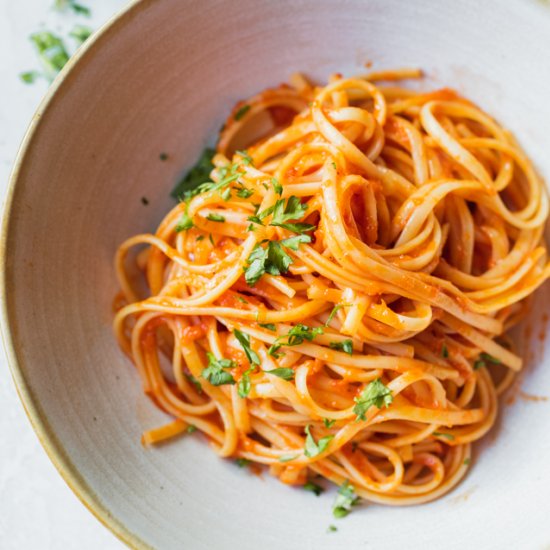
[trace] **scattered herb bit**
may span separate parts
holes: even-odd
[[[248,334],[242,333],[239,329],[234,329],[234,334],[237,339],[241,345],[250,364],[258,366],[260,365],[260,359],[255,351],[251,349],[250,342],[250,338]]]
[[[69,59],[69,55],[62,39],[49,31],[42,31],[30,35],[30,40],[34,45],[38,53],[39,59],[44,69],[44,75],[48,80],[52,81],[65,65]]]
[[[329,435],[322,438],[317,442],[315,440],[312,435],[310,431],[310,425],[305,426],[306,437],[304,455],[311,458],[316,456],[324,452],[327,448],[331,441],[334,437],[334,435]]]
[[[433,432],[433,435],[437,437],[441,437],[445,438],[449,440],[454,440],[455,438],[455,436],[451,434],[447,433],[437,432]]]
[[[470,465],[471,461],[471,458],[467,457],[469,458],[464,459],[463,464],[467,466]]]
[[[172,197],[178,200],[182,198],[186,192],[194,190],[202,183],[208,180],[214,167],[212,163],[212,160],[215,154],[215,150],[207,147],[202,153],[200,157],[196,163],[177,184],[171,192]]]
[[[277,179],[278,178],[273,177],[272,179],[271,177],[271,183],[276,194],[281,195],[283,191],[282,185],[281,185]]]
[[[347,339],[340,342],[330,342],[329,345],[331,349],[342,351],[346,353],[351,356],[353,353],[353,343],[351,339]]]
[[[254,216],[249,216],[247,219],[250,221],[259,225],[263,225],[263,219],[264,219],[274,211],[275,205],[273,205],[260,212],[257,210]]]
[[[254,191],[247,188],[243,186],[237,190],[236,195],[240,198],[244,198],[244,199],[248,198],[254,194]]]
[[[204,239],[204,235],[200,235],[196,238],[196,242],[199,242],[203,240]]]
[[[329,420],[328,418],[324,418],[323,421],[326,428],[330,428],[334,425],[336,421],[335,419]]]
[[[270,225],[282,227],[289,230],[297,233],[301,233],[315,229],[314,225],[303,223],[287,223],[287,221],[301,219],[305,214],[308,208],[307,204],[302,204],[299,198],[295,196],[292,196],[287,199],[286,206],[283,198],[275,202],[272,219]]]
[[[209,240],[212,245],[212,246],[216,246],[215,245],[212,234],[209,234]]]
[[[142,196],[141,199],[141,201],[143,205],[147,205],[149,204],[149,200],[144,196]]]
[[[332,525],[329,525],[328,530],[327,528],[327,532],[336,532],[338,530],[336,526]]]
[[[194,425],[191,424],[187,427],[186,432],[190,434],[195,432],[196,430],[197,432],[197,427]]]
[[[294,346],[302,344],[305,340],[312,341],[315,337],[324,333],[324,329],[321,327],[315,327],[311,328],[302,324],[294,325],[287,334],[277,338],[274,344],[271,345],[268,351],[269,354],[275,356],[276,352],[283,346]]]
[[[250,303],[246,300],[246,299],[239,295],[235,297],[237,298],[236,299],[240,302],[246,304]]]
[[[250,372],[255,368],[253,367],[244,372],[240,380],[239,380],[237,388],[238,394],[241,398],[245,398],[249,395],[251,387]]]
[[[259,244],[255,247],[247,260],[248,264],[244,269],[246,282],[249,286],[253,286],[266,272],[272,275],[280,275],[286,273],[289,267],[292,263],[292,258],[284,251],[279,242],[274,241],[270,241],[265,249]]]
[[[330,313],[328,318],[325,324],[325,326],[329,326],[331,322],[336,315],[339,310],[345,307],[345,305],[341,304],[339,304],[335,306]]]
[[[292,456],[282,456],[277,460],[282,463],[283,463],[291,461],[296,459],[300,455],[296,455]]]
[[[474,363],[474,370],[477,370],[483,367],[487,367],[487,363],[498,364],[496,365],[501,364],[501,361],[497,358],[494,357],[489,354],[488,354],[484,352],[480,353],[479,357]]]
[[[235,461],[236,465],[241,468],[242,468],[246,467],[250,465],[252,461],[248,460],[250,459],[242,458],[237,458]]]
[[[41,74],[37,71],[28,71],[20,74],[20,78],[24,83],[31,84],[35,82],[37,78],[41,76]]]
[[[354,406],[353,411],[359,419],[364,420],[366,419],[365,415],[372,405],[380,409],[384,406],[387,407],[393,402],[393,396],[391,390],[381,382],[382,381],[378,378],[368,384],[361,394],[359,398],[355,398],[356,405]]]
[[[310,243],[312,239],[309,235],[301,234],[280,241],[281,245],[291,249],[292,250],[297,251],[300,244],[303,243]]]
[[[242,157],[244,165],[249,165],[254,166],[252,157],[249,154],[246,150],[239,150],[235,152],[238,154]]]
[[[194,385],[196,389],[199,394],[202,394],[202,387],[200,381],[192,375],[187,375],[186,373],[186,378]]]
[[[312,492],[317,496],[319,496],[324,492],[324,488],[316,484],[311,481],[307,481],[303,486],[303,489]]]
[[[335,162],[333,160],[332,165],[335,170],[337,170],[337,166]]]
[[[259,323],[259,326],[263,328],[265,328],[271,331],[276,331],[276,328],[275,324],[269,323],[265,324]]]
[[[359,499],[355,493],[353,486],[351,486],[349,480],[346,480],[340,487],[333,506],[333,514],[335,518],[342,518],[346,516],[350,513],[352,507],[358,503]]]
[[[246,113],[250,110],[251,106],[252,105],[245,104],[238,109],[234,116],[234,120],[238,121],[239,120],[243,118]]]
[[[288,381],[292,380],[294,378],[295,372],[293,369],[280,367],[281,368],[277,368],[270,370],[263,371],[269,374],[271,374]]]
[[[221,223],[225,222],[225,217],[221,215],[213,213],[211,213],[207,215],[206,218],[207,219],[214,222],[221,222]]]
[[[85,16],[90,17],[91,15],[91,11],[88,7],[78,3],[74,0],[55,0],[54,8],[59,11],[63,11],[69,8],[76,14]]]
[[[207,352],[208,361],[208,367],[202,371],[202,377],[209,381],[212,385],[217,386],[229,384],[236,384],[235,380],[231,374],[224,369],[236,368],[236,363],[232,360],[223,358],[218,360],[212,353]]]
[[[232,191],[230,187],[227,187],[220,195],[222,199],[226,202],[231,199],[231,191]]]
[[[441,356],[444,358],[448,358],[449,356],[448,348],[447,347],[445,343],[444,343],[441,350]]]
[[[176,225],[175,230],[177,233],[191,229],[194,225],[192,218],[188,215],[187,208],[186,204],[184,211],[178,221]]]
[[[162,151],[159,155],[159,159],[162,161],[164,161],[168,160],[169,157],[167,153],[163,152]]]
[[[69,35],[74,38],[79,46],[83,44],[91,35],[94,31],[89,27],[82,25],[75,25],[71,31],[70,31]]]

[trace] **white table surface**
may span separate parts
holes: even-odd
[[[0,446],[0,546],[2,550],[52,549],[73,550],[108,550],[125,548],[81,503],[68,487],[48,458],[34,433],[16,394],[3,349],[0,344],[0,432],[2,439]],[[31,85],[23,84],[18,77],[19,73],[39,67],[36,55],[28,39],[29,34],[42,29],[66,34],[76,22],[96,29],[113,14],[126,4],[126,0],[78,0],[92,9],[92,18],[78,17],[68,13],[60,14],[51,9],[55,0],[0,0],[0,196],[3,207],[11,167],[20,142],[33,113],[48,87],[47,83],[42,80]]]

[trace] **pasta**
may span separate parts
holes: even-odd
[[[505,333],[525,315],[528,297],[550,274],[543,234],[549,204],[543,183],[511,135],[484,112],[449,88],[423,94],[397,85],[399,79],[420,77],[419,70],[405,69],[352,78],[333,75],[325,87],[316,87],[299,74],[289,84],[265,91],[235,106],[220,134],[209,180],[198,187],[188,183],[181,200],[164,218],[155,233],[132,236],[119,247],[115,266],[124,299],[114,319],[114,330],[122,348],[135,363],[146,394],[174,420],[143,435],[144,444],[155,444],[191,430],[201,431],[219,455],[264,465],[285,484],[303,485],[321,477],[341,486],[335,514],[346,515],[358,497],[377,503],[403,505],[428,502],[450,491],[469,470],[472,443],[488,433],[498,413],[498,396],[510,385],[523,363]],[[138,254],[127,254],[135,245],[142,245]]]

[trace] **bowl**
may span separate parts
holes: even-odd
[[[120,351],[111,330],[113,296],[118,292],[112,263],[116,246],[129,235],[153,230],[172,203],[168,193],[184,168],[190,166],[211,140],[234,102],[287,79],[292,72],[300,71],[321,82],[334,70],[349,75],[364,72],[366,62],[378,69],[417,65],[426,71],[425,89],[448,85],[467,95],[512,130],[546,179],[550,178],[550,138],[548,133],[550,69],[544,49],[550,27],[550,6],[539,1],[510,2],[366,0],[277,2],[262,0],[183,2],[179,0],[141,0],[110,22],[66,67],[34,117],[13,171],[2,236],[3,278],[3,334],[18,391],[40,440],[62,475],[90,510],[132,548],[188,549],[409,548],[540,548],[550,543],[547,525],[550,448],[550,406],[526,398],[502,407],[501,420],[483,444],[476,446],[473,470],[454,492],[435,502],[406,509],[367,505],[337,523],[338,531],[330,533],[332,492],[319,497],[284,485],[266,475],[258,477],[216,457],[201,437],[186,437],[154,449],[139,444],[142,431],[159,425],[166,419],[143,394],[134,369]],[[523,395],[544,393],[550,385],[550,351],[536,339],[549,292],[541,291],[529,325],[534,327],[528,366],[521,380]]]

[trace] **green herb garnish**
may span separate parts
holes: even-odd
[[[237,388],[238,394],[241,398],[245,398],[249,395],[251,388],[250,372],[255,368],[253,367],[244,372],[240,380],[239,380]]]
[[[309,327],[302,324],[294,325],[287,334],[279,337],[275,341],[275,343],[271,345],[268,351],[270,355],[276,356],[276,352],[283,346],[294,346],[302,344],[305,340],[312,341],[315,337],[324,333],[324,329],[321,327]]]
[[[34,45],[38,53],[39,58],[44,70],[44,75],[48,80],[52,81],[69,60],[69,55],[62,39],[54,34],[46,31],[30,34],[30,40]]]
[[[259,326],[263,328],[265,328],[271,331],[276,331],[276,328],[275,324],[269,323],[265,324],[259,323]]]
[[[343,518],[349,514],[353,506],[358,503],[359,499],[355,493],[353,486],[351,486],[349,480],[346,480],[340,487],[333,506],[333,514],[335,518]]]
[[[250,364],[253,365],[258,366],[260,365],[260,361],[259,357],[255,351],[251,348],[249,335],[244,333],[237,329],[234,329],[233,333],[241,345]]]
[[[292,380],[294,378],[295,372],[293,369],[280,367],[281,368],[277,368],[270,370],[263,371],[269,374],[271,374],[288,381]]]
[[[378,378],[368,384],[361,394],[359,398],[355,398],[355,404],[353,411],[359,419],[366,420],[365,414],[369,410],[371,406],[375,406],[380,409],[384,406],[387,407],[393,402],[393,396],[391,390],[381,382],[382,381]]]
[[[323,437],[317,442],[315,440],[312,435],[310,431],[310,427],[308,424],[305,428],[306,435],[305,447],[304,452],[305,456],[311,458],[316,456],[324,452],[327,448],[331,441],[334,437],[334,435],[330,435]]]
[[[237,458],[235,461],[236,465],[241,468],[247,467],[248,466],[253,462],[248,459],[244,458]]]
[[[207,352],[208,361],[208,366],[202,372],[202,377],[210,382],[212,385],[217,386],[236,383],[232,375],[225,369],[236,368],[236,363],[232,360],[223,358],[218,360],[212,353]]]
[[[245,104],[238,109],[234,116],[234,120],[238,121],[239,120],[243,118],[246,113],[250,110],[251,106],[252,105]]]
[[[198,431],[197,430],[196,426],[191,424],[186,428],[186,432],[190,434],[196,432],[194,431]]]
[[[447,347],[445,343],[444,343],[441,349],[441,356],[444,358],[448,358],[449,356],[448,348]]]
[[[276,194],[281,195],[283,191],[283,187],[282,186],[277,179],[278,178],[272,177],[271,179],[271,183]]]
[[[192,191],[198,187],[202,183],[208,180],[214,167],[212,163],[212,160],[215,154],[215,150],[207,147],[202,153],[197,162],[178,183],[171,192],[171,196],[176,199],[181,199],[186,192]]]
[[[74,0],[55,0],[54,8],[59,11],[63,11],[69,8],[76,14],[85,16],[90,17],[92,11],[88,7],[78,3]]]
[[[307,481],[303,486],[303,490],[309,491],[313,493],[317,496],[319,496],[324,492],[324,488],[315,483],[311,481]]]
[[[451,434],[447,433],[437,432],[433,432],[432,436],[433,435],[437,437],[441,437],[445,438],[449,440],[454,440],[455,438],[455,436]]]
[[[180,217],[175,227],[175,231],[178,233],[182,231],[186,231],[194,227],[193,219],[188,215],[187,205],[185,205],[184,211]]]
[[[326,428],[330,428],[335,424],[336,420],[334,419],[330,420],[326,418],[324,418],[323,421]]]
[[[207,215],[206,218],[207,219],[214,222],[218,222],[222,223],[225,222],[225,217],[221,215],[213,213],[211,213]]]
[[[329,345],[330,348],[336,350],[342,351],[346,353],[351,356],[353,353],[353,343],[351,339],[347,339],[340,342],[330,342]]]
[[[76,40],[78,46],[82,45],[91,35],[94,30],[89,27],[82,25],[75,25],[69,34],[72,37]]]

